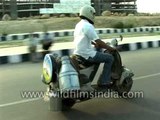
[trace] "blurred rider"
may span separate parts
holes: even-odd
[[[45,34],[44,32],[44,37],[42,41],[43,57],[44,56],[51,51],[50,50],[50,49],[53,43],[53,38],[54,37],[50,36],[50,34],[46,32]]]
[[[33,62],[38,62],[37,59],[37,51],[38,41],[38,37],[32,33],[29,35],[28,44],[28,48],[30,55],[30,60]]]
[[[101,87],[105,88],[110,86],[111,84],[111,67],[114,59],[112,55],[108,53],[103,53],[95,50],[93,46],[94,45],[97,47],[106,49],[107,50],[112,53],[115,49],[107,45],[100,39],[95,30],[94,25],[95,12],[96,12],[94,8],[90,6],[85,6],[80,9],[79,16],[82,19],[77,24],[75,27],[74,34],[74,43],[75,45],[74,54],[78,55],[82,57],[90,62],[97,63],[104,63],[104,66],[101,78],[98,82],[98,86]]]

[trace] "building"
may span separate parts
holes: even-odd
[[[40,14],[39,11],[40,8],[53,8],[53,3],[60,3],[60,0],[0,0],[0,16],[4,16],[2,15],[7,14],[11,15],[12,18],[16,18],[17,16],[20,17],[24,17],[35,16]]]
[[[68,0],[0,0],[0,16],[1,18],[4,14],[8,14],[14,19],[16,19],[18,17],[24,17],[35,16],[40,14],[40,8],[54,8],[54,4],[60,3],[65,1],[66,2]],[[113,12],[124,13],[136,13],[137,11],[136,0],[87,0],[85,1],[90,1],[90,4],[96,9],[97,13],[95,14],[100,15],[101,15],[102,12],[106,10]],[[80,3],[81,0],[79,0]],[[73,3],[68,3],[71,4]],[[78,5],[78,2],[77,3]]]
[[[106,10],[111,11],[113,13],[117,12],[118,13],[127,13],[127,14],[131,13],[135,14],[133,13],[137,13],[137,8],[136,1],[138,0],[91,0],[92,6],[96,9],[97,13],[97,15],[101,15],[102,12]]]

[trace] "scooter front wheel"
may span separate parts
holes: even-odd
[[[116,81],[116,90],[120,96],[127,96],[128,92],[131,90],[133,83],[133,81],[131,77],[127,77],[127,79],[126,77],[120,85],[120,81]]]

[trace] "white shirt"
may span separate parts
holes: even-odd
[[[92,47],[91,41],[95,41],[95,40],[99,39],[99,37],[96,32],[94,26],[91,24],[86,20],[83,19],[78,23],[77,24],[74,31],[74,41],[75,47],[74,54],[80,55],[81,56],[85,58],[86,59],[88,59],[90,57],[94,57],[96,55],[96,51],[93,46]]]

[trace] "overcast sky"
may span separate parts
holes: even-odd
[[[156,13],[160,13],[160,0],[137,0],[138,13],[139,12],[143,12]]]

